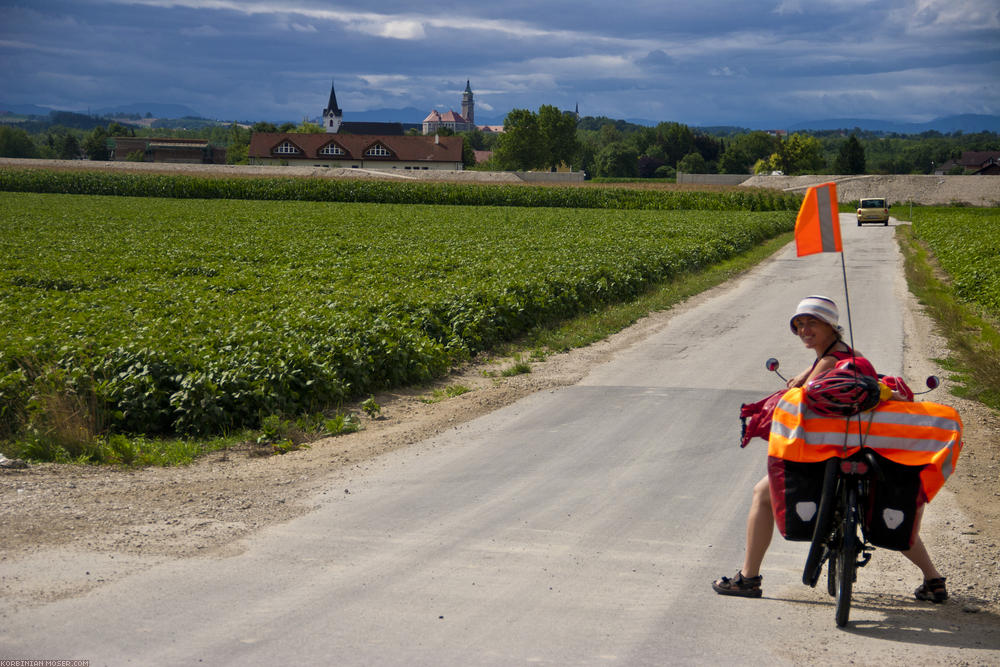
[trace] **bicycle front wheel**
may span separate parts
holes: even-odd
[[[849,484],[847,489],[843,520],[843,533],[841,546],[837,556],[837,584],[836,607],[836,622],[839,627],[844,627],[848,623],[853,586],[855,579],[859,546],[857,534],[857,485]]]

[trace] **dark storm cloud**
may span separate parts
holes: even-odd
[[[427,5],[390,1],[355,3],[299,0],[38,0],[30,3],[0,1],[0,101],[82,109],[145,101],[184,103],[212,117],[246,119],[315,117],[326,103],[331,79],[336,79],[338,100],[347,113],[377,108],[458,109],[466,79],[472,81],[480,116],[548,104],[570,109],[578,103],[582,114],[706,124],[773,126],[799,119],[841,116],[919,120],[958,112],[1000,113],[1000,8],[994,0],[801,0],[603,3],[559,0],[496,3],[444,0]]]

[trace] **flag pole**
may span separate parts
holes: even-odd
[[[845,299],[845,305],[847,314],[850,345],[853,357],[854,350],[853,327],[851,317],[851,312],[845,261],[844,256],[845,252],[840,251]]]

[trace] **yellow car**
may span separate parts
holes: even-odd
[[[860,204],[857,210],[857,224],[860,226],[865,223],[880,223],[887,227],[889,219],[889,206],[885,198],[866,198],[860,200]]]

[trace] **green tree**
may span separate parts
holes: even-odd
[[[582,131],[578,130],[577,134],[580,147],[578,151],[577,164],[579,168],[591,176],[595,173],[594,163],[599,146],[598,145],[595,131]]]
[[[471,130],[458,133],[474,150],[492,150],[496,142],[497,135],[491,132],[485,133],[477,128]],[[417,134],[421,134],[418,129]]]
[[[226,152],[226,164],[248,164],[248,144],[235,144],[227,147]]]
[[[108,136],[129,136],[129,130],[125,127],[117,122],[111,122],[108,126],[107,131]]]
[[[695,150],[694,135],[688,126],[677,123],[662,123],[656,128],[665,153],[667,165],[676,165],[679,160]]]
[[[316,134],[323,133],[324,129],[318,125],[307,121],[304,121],[292,131],[296,133],[311,134]]]
[[[595,175],[599,177],[636,177],[638,173],[638,154],[636,150],[628,146],[623,142],[618,142],[606,146],[599,151],[595,157],[594,162]]]
[[[663,179],[674,178],[676,177],[676,170],[672,167],[664,165],[657,168],[654,173],[654,177]]]
[[[699,152],[691,152],[678,161],[676,169],[678,172],[689,173],[706,173],[706,160]]]
[[[251,127],[251,132],[256,133],[275,133],[279,131],[277,126],[275,124],[268,122],[260,121],[255,123]]]
[[[499,137],[494,154],[494,159],[501,169],[518,170],[529,170],[545,166],[546,161],[537,116],[529,110],[513,109],[506,117],[504,123],[504,133]]]
[[[247,129],[234,122],[229,126],[226,138],[226,164],[246,164],[248,161],[248,149],[252,134],[252,130]]]
[[[19,158],[32,158],[37,156],[37,150],[29,134],[23,129],[4,125],[0,127],[0,156],[4,157]]]
[[[106,161],[110,159],[110,154],[108,146],[108,133],[106,129],[102,127],[95,127],[86,137],[82,144],[83,150],[90,160]]]
[[[464,168],[470,168],[476,166],[476,161],[475,150],[469,141],[464,137],[462,137],[462,160]]]
[[[837,174],[864,174],[866,170],[865,150],[855,134],[851,134],[847,141],[842,145],[840,150],[834,163],[834,172]]]
[[[75,135],[66,133],[59,138],[56,142],[57,155],[58,159],[72,160],[80,158],[81,149],[80,144]]]
[[[720,173],[737,174],[749,173],[753,165],[759,160],[766,158],[777,151],[780,144],[779,139],[762,131],[756,131],[738,135],[729,141],[719,160],[718,169]]]
[[[576,119],[575,114],[562,112],[554,106],[548,105],[543,105],[539,108],[538,117],[538,123],[543,152],[546,166],[554,170],[561,164],[571,166],[578,153],[579,145],[576,135]]]
[[[815,173],[822,170],[825,165],[821,142],[815,137],[803,134],[796,133],[781,143],[777,153],[771,156],[771,162],[775,168],[782,171],[786,174]]]
[[[602,147],[605,146],[623,141],[623,133],[618,129],[614,123],[608,122],[600,127],[598,131],[598,142]]]
[[[766,158],[762,158],[757,160],[752,169],[752,173],[756,175],[761,174],[769,174],[777,168],[771,158],[777,158],[777,152]]]

